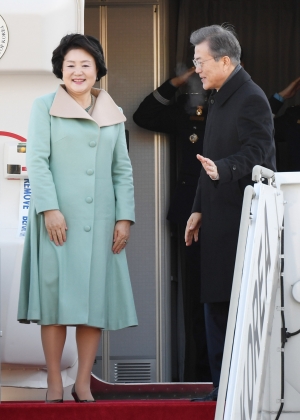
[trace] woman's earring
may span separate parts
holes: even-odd
[[[97,75],[96,80],[97,81],[99,81],[99,77]]]

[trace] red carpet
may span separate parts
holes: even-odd
[[[90,404],[77,404],[73,402],[65,402],[62,404],[48,404],[37,402],[18,402],[14,403],[10,402],[4,402],[0,404],[0,419],[3,420],[103,420],[201,420],[214,420],[214,416],[216,403],[211,402],[201,403],[190,402],[186,400],[161,401],[155,401],[101,401]]]

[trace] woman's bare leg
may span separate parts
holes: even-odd
[[[97,328],[90,327],[82,325],[78,325],[76,329],[76,336],[78,352],[78,369],[77,376],[75,384],[75,389],[79,399],[84,400],[94,400],[90,390],[90,379],[92,368],[96,355],[101,335],[101,329]]]
[[[61,362],[62,354],[66,338],[66,326],[46,325],[48,326],[41,326],[41,335],[43,348],[47,367],[48,375],[47,382],[48,380],[48,388],[47,399],[52,400],[61,399],[63,394],[63,389],[61,373]]]

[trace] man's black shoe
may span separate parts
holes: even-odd
[[[217,401],[218,393],[218,391],[219,387],[215,387],[209,394],[203,397],[195,398],[191,399],[192,402],[200,402],[213,401]]]

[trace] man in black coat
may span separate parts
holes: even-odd
[[[300,104],[287,108],[284,114],[274,119],[276,151],[276,156],[277,170],[281,172],[300,171]],[[279,92],[274,94],[269,100],[273,114],[276,115],[282,107],[285,100],[293,97],[300,89],[300,76]]]
[[[192,208],[200,172],[200,165],[196,158],[196,154],[202,154],[206,115],[206,94],[203,90],[201,83],[194,72],[195,68],[191,68],[184,73],[165,82],[143,100],[133,115],[134,122],[141,127],[153,131],[166,133],[170,135],[171,147],[176,150],[178,160],[177,181],[176,186],[171,198],[167,219],[174,224],[179,246],[180,271],[181,279],[177,282],[182,289],[182,297],[180,290],[175,290],[179,300],[183,298],[183,305],[185,337],[185,343],[181,343],[185,350],[184,369],[175,363],[176,368],[172,371],[174,380],[183,380],[191,382],[211,382],[211,377],[207,352],[203,305],[200,300],[200,243],[194,242],[191,247],[187,248],[184,242],[184,230]],[[187,91],[179,96],[177,101],[174,100],[176,93],[183,85]],[[176,333],[172,335],[172,342],[177,344]],[[176,369],[183,373],[177,374]],[[174,318],[172,324],[175,325]]]
[[[203,166],[200,176],[192,212],[186,226],[186,245],[191,245],[193,238],[198,241],[198,232],[201,225],[201,294],[204,306],[209,358],[214,387],[212,393],[200,400],[216,400],[218,390],[234,268],[244,189],[246,185],[252,184],[251,175],[254,165],[260,165],[276,171],[272,113],[266,96],[240,65],[240,46],[232,31],[217,25],[213,25],[196,30],[191,36],[191,43],[195,45],[194,64],[203,84],[204,90],[213,89],[209,102],[209,107],[205,133],[203,155],[196,156]]]

